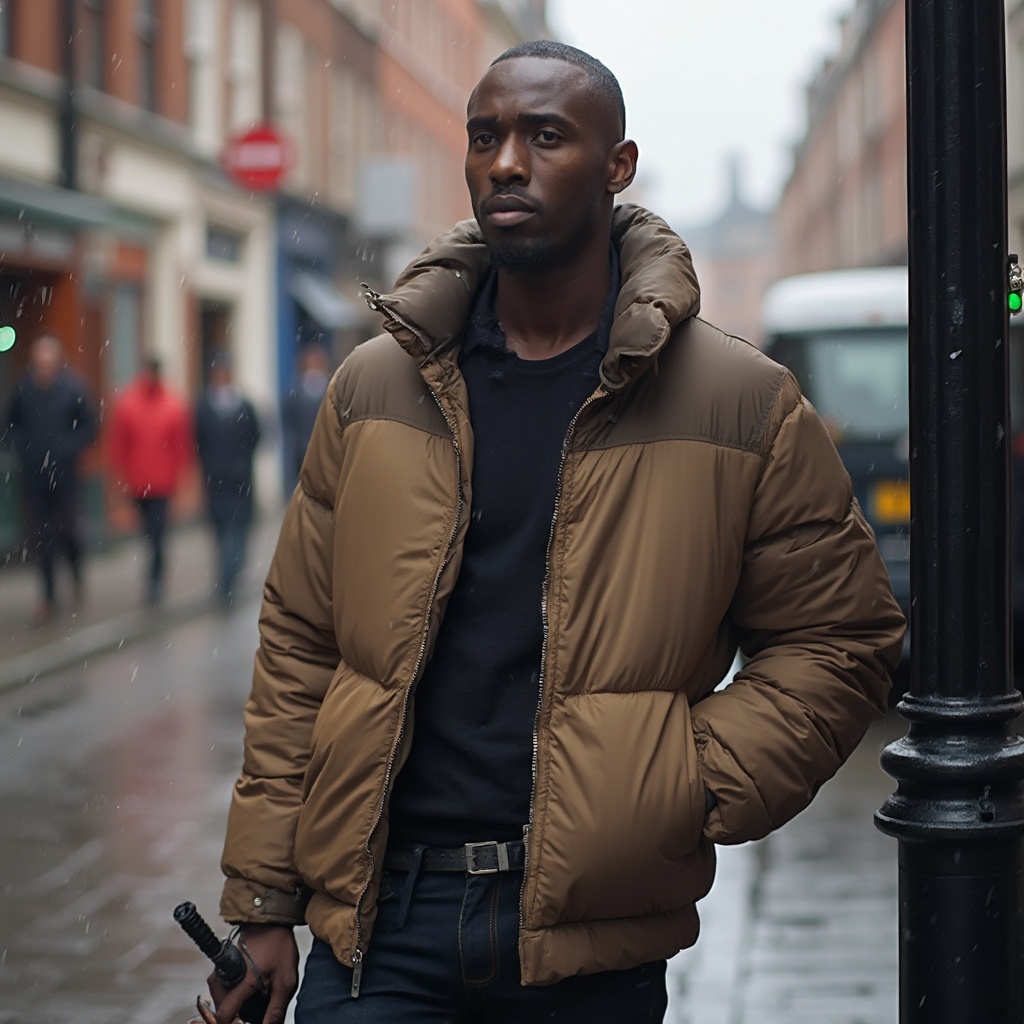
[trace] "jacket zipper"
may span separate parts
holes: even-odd
[[[351,957],[353,970],[351,998],[359,998],[365,955],[362,946],[361,907],[374,873],[374,861],[370,843],[382,817],[395,760],[405,729],[412,690],[421,668],[429,638],[429,617],[442,575],[449,562],[464,507],[464,495],[462,483],[462,460],[456,427],[434,390],[428,384],[428,389],[442,414],[452,434],[452,443],[456,458],[458,489],[458,500],[454,525],[439,569],[434,578],[427,606],[427,618],[410,684],[404,697],[397,739],[388,758],[380,804],[363,848],[371,866],[370,875],[359,896],[356,905],[356,947]],[[425,340],[415,328],[380,303],[378,293],[367,290],[371,297],[370,308],[382,311],[419,339],[426,346]]]
[[[524,850],[523,880],[520,893],[519,929],[522,934],[525,918],[525,893],[530,863],[531,839],[534,821],[534,803],[538,768],[540,719],[544,703],[545,665],[549,634],[548,601],[551,572],[551,554],[559,514],[565,465],[578,421],[585,409],[597,400],[607,396],[608,392],[601,386],[583,404],[571,420],[563,441],[558,471],[554,510],[551,521],[542,588],[541,608],[542,616],[542,642],[538,688],[538,702],[534,720],[532,763],[532,776],[528,823],[523,826]]]

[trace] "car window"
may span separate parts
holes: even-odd
[[[906,433],[908,426],[908,361],[906,332],[898,330],[870,330],[787,336],[778,339],[770,350],[773,356],[793,371],[806,395],[826,422],[836,441],[857,442],[894,442]]]

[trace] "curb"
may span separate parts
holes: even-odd
[[[11,692],[45,677],[68,669],[89,659],[143,640],[196,618],[220,611],[220,606],[211,595],[187,597],[157,608],[137,608],[78,630],[73,629],[64,639],[48,643],[36,649],[0,662],[0,694]],[[257,591],[242,591],[233,605],[234,609],[250,600]]]

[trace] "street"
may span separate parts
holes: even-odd
[[[31,1021],[148,1024],[186,1020],[188,1003],[202,987],[206,966],[170,918],[175,904],[190,898],[216,923],[219,849],[230,787],[240,759],[240,706],[245,693],[255,638],[255,605],[227,618],[209,616],[9,694],[0,705],[0,745],[4,766],[0,788],[0,815],[6,824],[0,850],[4,877],[3,944],[5,951],[0,977],[0,1019],[6,1024]]]
[[[253,598],[229,615],[207,614],[0,696],[0,821],[0,871],[4,881],[0,931],[0,1024],[184,1024],[196,994],[205,989],[206,964],[171,918],[175,904],[191,899],[218,933],[219,854],[230,790],[241,756],[241,714],[255,645],[257,604]],[[901,719],[893,715],[871,733],[838,777],[824,788],[810,809],[765,842],[721,850],[718,880],[702,908],[702,935],[696,947],[677,956],[670,966],[670,1023],[675,1024],[875,1024],[896,1020],[896,845],[874,830],[870,816],[892,787],[877,765],[879,747],[903,731]]]

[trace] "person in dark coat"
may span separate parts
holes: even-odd
[[[297,483],[305,453],[319,409],[330,379],[330,356],[325,348],[317,344],[309,344],[301,350],[299,358],[299,371],[292,387],[282,402],[282,420],[286,466],[292,488]]]
[[[7,432],[19,458],[27,518],[29,552],[39,567],[43,597],[35,619],[41,623],[52,618],[56,604],[55,555],[59,546],[67,557],[73,579],[76,603],[81,600],[83,588],[83,543],[81,535],[80,480],[79,465],[81,453],[96,439],[97,411],[84,383],[67,367],[63,345],[57,336],[48,331],[35,339],[30,349],[28,370],[17,384],[6,415]]]
[[[226,606],[232,604],[236,580],[244,564],[249,530],[253,519],[253,467],[254,453],[260,437],[259,421],[254,406],[242,395],[234,384],[230,359],[225,353],[218,353],[211,362],[207,386],[196,407],[194,428],[209,517],[213,526],[217,553],[216,593],[219,601]]]

